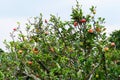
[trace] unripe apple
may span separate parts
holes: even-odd
[[[18,53],[21,54],[23,53],[23,50],[19,50]]]
[[[104,51],[108,51],[109,49],[110,48],[106,47],[105,46]]]
[[[94,77],[98,78],[100,76],[98,74]]]
[[[94,9],[93,14],[96,14],[96,11]]]
[[[37,28],[35,29],[38,34],[39,32],[41,31]]]
[[[101,29],[98,27],[97,26],[95,30],[98,32],[101,32]]]

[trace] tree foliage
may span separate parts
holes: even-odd
[[[23,79],[30,80],[110,80],[115,79],[115,80],[119,77],[120,71],[119,62],[119,58],[116,56],[119,56],[120,54],[114,50],[113,51],[114,47],[111,47],[106,36],[106,34],[104,26],[104,21],[105,19],[100,17],[98,18],[95,17],[96,12],[95,9],[96,9],[93,5],[90,9],[90,13],[85,15],[81,6],[77,1],[76,7],[72,8],[71,19],[70,21],[62,21],[60,18],[53,15],[50,16],[50,20],[45,20],[45,23],[42,18],[42,14],[41,13],[39,17],[34,17],[34,22],[28,21],[29,23],[26,24],[25,32],[20,29],[20,23],[18,23],[18,27],[13,29],[13,30],[10,35],[13,40],[9,42],[6,41],[4,42],[9,51],[8,53],[2,53],[0,57],[0,65],[1,63],[0,72],[1,80],[25,80]],[[112,54],[116,52],[116,55]]]
[[[4,52],[0,47],[0,53]]]

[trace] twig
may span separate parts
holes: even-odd
[[[100,61],[100,63],[95,66],[95,67],[88,75],[84,80],[91,80],[92,76],[95,71],[99,66],[101,63]]]

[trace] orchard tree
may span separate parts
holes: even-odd
[[[58,17],[51,15],[50,20],[47,20],[43,21],[41,13],[39,17],[35,17],[33,23],[30,19],[26,25],[26,32],[22,31],[20,28],[20,23],[18,23],[18,27],[14,28],[10,35],[11,35],[12,41],[8,42],[6,41],[4,42],[9,51],[7,54],[3,53],[0,59],[2,65],[1,66],[0,73],[1,79],[8,80],[24,80],[22,79],[31,80],[100,80],[104,80],[117,79],[120,73],[118,65],[114,63],[111,59],[112,55],[110,57],[109,54],[111,49],[112,49],[109,45],[104,26],[104,21],[105,19],[100,17],[98,18],[95,17],[96,11],[96,7],[92,6],[90,9],[90,13],[85,15],[80,4],[77,1],[76,7],[72,8],[71,19],[70,21],[63,21]],[[19,33],[16,35],[14,34]],[[110,67],[113,66],[113,68]]]

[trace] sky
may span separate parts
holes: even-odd
[[[4,51],[5,49],[5,44],[4,46],[3,42],[6,38],[7,41],[11,40],[10,36],[10,32],[12,32],[13,28],[17,27],[16,21],[21,23],[21,28],[24,28],[25,26],[25,24],[30,17],[40,16],[38,15],[42,12],[44,20],[45,19],[49,19],[51,13],[52,14],[57,15],[61,17],[61,19],[65,20],[69,20],[70,18],[71,10],[72,6],[74,7],[76,3],[76,0],[0,0],[0,49],[1,47]],[[107,29],[107,32],[108,34],[115,30],[116,30],[120,29],[120,10],[119,11],[120,5],[119,6],[120,0],[78,0],[81,5],[82,5],[83,9],[86,13],[88,12],[90,7],[93,5],[97,7],[97,12],[96,16],[98,16],[102,17],[106,19],[105,21],[106,21],[105,25]]]

